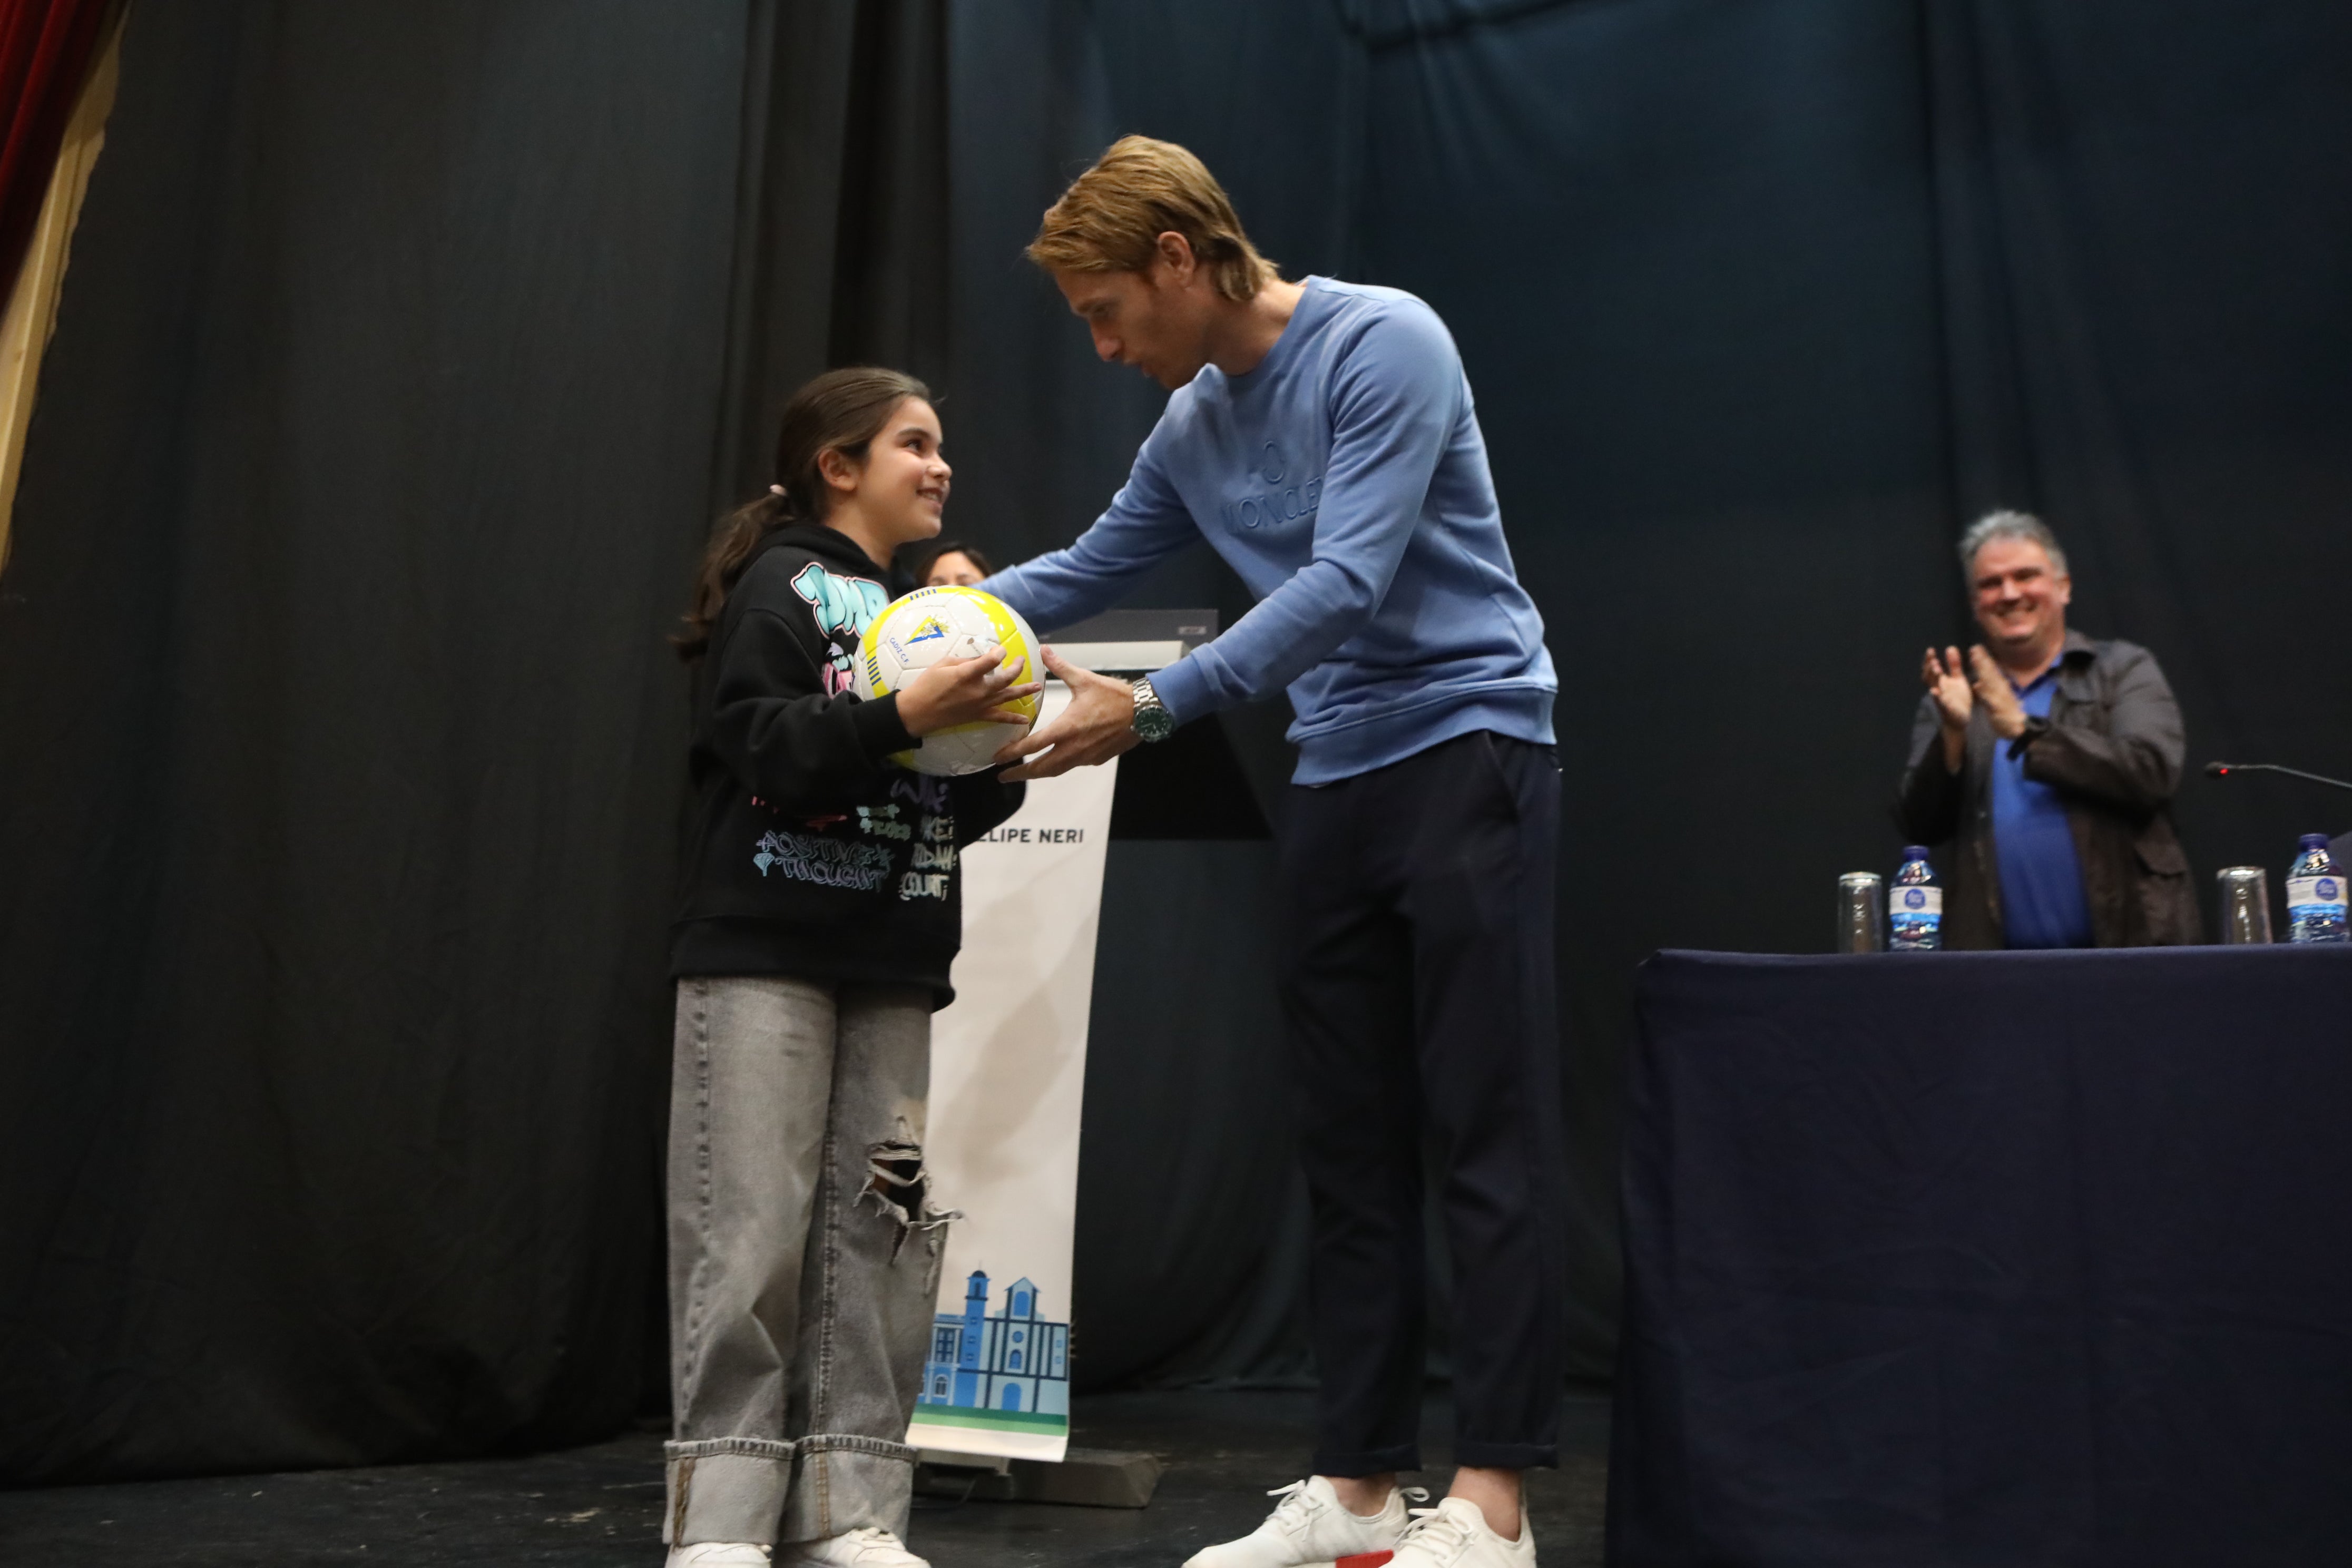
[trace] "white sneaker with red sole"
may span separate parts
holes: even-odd
[[[1433,1508],[1412,1510],[1413,1520],[1394,1552],[1388,1568],[1535,1568],[1536,1554],[1531,1526],[1522,1508],[1518,1540],[1507,1542],[1489,1528],[1478,1505],[1465,1499],[1449,1496]]]
[[[1328,1479],[1317,1476],[1268,1492],[1282,1500],[1268,1518],[1248,1536],[1205,1548],[1188,1559],[1183,1568],[1384,1568],[1411,1523],[1407,1500],[1425,1500],[1427,1493],[1419,1488],[1397,1488],[1376,1516],[1355,1515],[1339,1501]]]

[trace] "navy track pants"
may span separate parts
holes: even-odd
[[[1555,1464],[1562,1374],[1564,1140],[1554,973],[1555,893],[1559,782],[1554,749],[1477,731],[1380,769],[1323,786],[1293,786],[1282,835],[1283,988],[1301,1118],[1301,1157],[1312,1201],[1311,1321],[1320,1385],[1315,1473],[1346,1477],[1419,1468],[1418,1421],[1424,1367],[1423,1138],[1435,1144],[1454,1302],[1452,1341],[1457,1464],[1516,1468]]]

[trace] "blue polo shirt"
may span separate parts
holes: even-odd
[[[2094,945],[2091,921],[2075,848],[2061,795],[2053,786],[2026,777],[2022,756],[2012,755],[2013,742],[1996,740],[1991,775],[1991,805],[2006,946],[2011,949],[2079,948]],[[2018,692],[2021,703],[2029,715],[2047,719],[2057,689],[2059,663],[2054,663]]]

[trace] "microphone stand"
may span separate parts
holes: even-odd
[[[2216,761],[2207,763],[2203,771],[2210,777],[2221,778],[2239,773],[2266,772],[2284,774],[2347,791],[2352,791],[2352,783],[2280,764],[2260,763],[2231,763]]]

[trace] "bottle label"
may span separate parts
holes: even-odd
[[[1937,887],[1895,886],[1888,889],[1889,914],[1891,919],[1938,919],[1942,911],[1943,889]]]
[[[2332,911],[2341,914],[2347,908],[2347,879],[2332,873],[2318,876],[2291,877],[2286,881],[2286,901],[2291,913]]]

